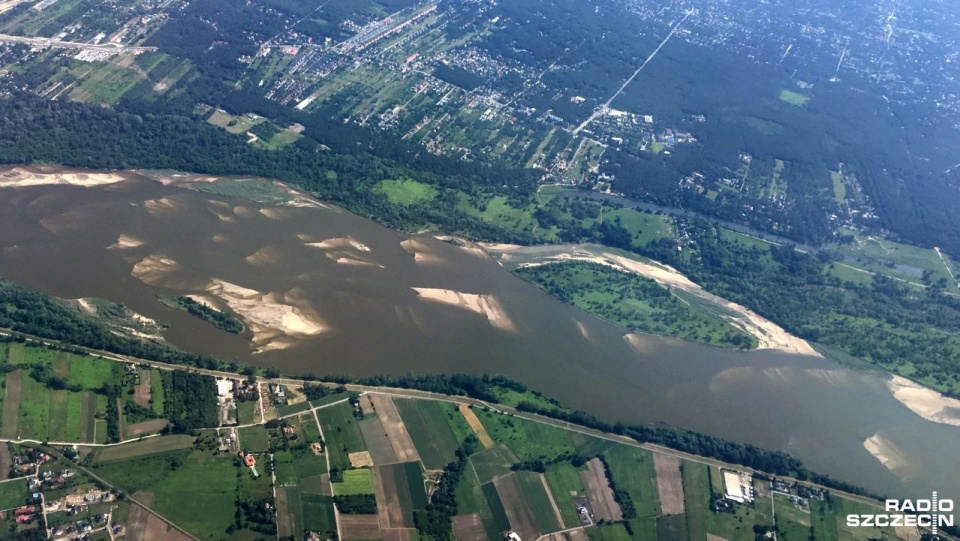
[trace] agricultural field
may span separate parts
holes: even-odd
[[[103,387],[117,380],[117,370],[122,371],[122,365],[89,356],[18,342],[0,342],[0,381],[4,387],[0,395],[3,412],[0,423],[0,434],[4,437],[63,442],[88,443],[100,442],[106,435],[106,422],[102,421],[106,413],[106,402],[101,400]],[[149,401],[153,393],[148,389],[142,396]]]

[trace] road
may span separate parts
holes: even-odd
[[[572,134],[576,135],[585,128],[597,117],[605,113],[611,104],[626,88],[647,65],[659,52],[673,36],[690,15],[693,13],[693,10],[688,10],[680,21],[675,25],[664,39],[658,46],[646,59],[641,65],[621,86],[615,93],[586,120],[573,130]]]
[[[0,34],[0,43],[25,43],[43,47],[64,48],[73,48],[87,50],[95,50],[121,52],[136,52],[155,51],[158,47],[142,46],[126,46],[112,43],[100,44],[85,43],[57,40],[50,38],[36,37],[16,36],[4,34]]]

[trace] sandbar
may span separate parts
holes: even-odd
[[[490,324],[496,328],[507,331],[516,331],[516,327],[496,298],[490,295],[472,294],[445,289],[412,287],[419,296],[425,300],[455,306],[483,316],[487,319]]]
[[[894,375],[887,383],[888,387],[895,398],[916,414],[930,421],[956,426],[960,426],[960,400],[944,396],[935,390],[924,387],[919,384],[901,376]]]

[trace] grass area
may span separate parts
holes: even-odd
[[[778,97],[780,100],[795,106],[805,106],[810,101],[811,97],[786,89],[782,89]]]
[[[575,467],[569,462],[562,462],[548,466],[545,474],[548,485],[559,508],[563,519],[566,526],[579,524],[578,514],[572,500],[572,496],[582,496],[586,494],[586,488],[583,484],[580,474],[581,470]]]
[[[128,459],[190,448],[193,444],[195,438],[191,435],[179,434],[175,435],[160,436],[139,441],[132,442],[121,445],[102,448],[95,453],[95,461],[103,463]]]
[[[633,246],[639,247],[661,238],[675,238],[673,219],[668,215],[660,215],[627,208],[613,209],[604,206],[602,213],[604,220],[612,220],[623,227],[631,234]]]
[[[602,265],[584,262],[569,262],[514,269],[515,274],[542,287],[558,298],[593,314],[623,327],[647,333],[676,337],[722,347],[750,348],[758,346],[756,338],[726,322],[715,314],[674,294],[668,289],[649,279]]]
[[[312,531],[325,532],[336,531],[336,526],[334,514],[333,498],[328,496],[308,494],[301,494],[301,502],[303,517],[303,528]]]
[[[489,539],[496,539],[501,537],[502,532],[508,530],[510,526],[498,494],[493,484],[481,485],[471,464],[466,470],[460,482],[457,486],[455,495],[459,513],[464,514],[476,513],[480,515],[485,530]],[[500,515],[496,515],[487,497],[496,497],[495,506]]]
[[[161,374],[159,370],[153,369],[151,372],[151,409],[159,415],[163,415],[165,412],[165,408],[164,393]]]
[[[341,403],[317,411],[327,444],[326,449],[330,456],[331,467],[345,469],[350,468],[349,453],[364,451],[366,447],[360,431],[357,419],[353,416],[354,408],[348,403]]]
[[[447,425],[451,430],[459,446],[465,441],[467,437],[473,435],[473,432],[456,405],[449,403],[438,403],[439,408],[446,418]]]
[[[551,459],[565,453],[571,453],[575,451],[569,432],[559,428],[518,418],[485,411],[475,408],[475,412],[494,441],[505,444],[517,457],[521,461],[542,458],[546,460]]]
[[[252,453],[263,452],[269,451],[270,447],[270,435],[267,429],[262,424],[257,426],[245,427],[239,429],[239,440],[240,446],[244,451]]]
[[[498,477],[508,474],[510,471],[511,460],[505,456],[506,452],[501,447],[495,447],[492,449],[486,450],[475,454],[470,457],[470,461],[475,471],[480,483],[486,483]]]
[[[614,523],[612,524],[606,524],[596,527],[586,529],[587,538],[591,541],[629,541],[633,539],[628,532],[625,526],[621,523]],[[635,539],[652,539],[647,537],[638,537]]]
[[[935,250],[895,242],[884,238],[869,236],[863,237],[854,231],[845,229],[840,232],[854,237],[854,243],[837,245],[831,248],[833,252],[852,258],[843,263],[873,272],[918,283],[924,283],[923,276],[924,271],[929,272],[929,283],[935,283],[942,280],[947,291],[956,293],[960,291],[957,287],[952,275],[960,270],[947,254],[943,254],[943,260]]]
[[[777,526],[779,531],[778,540],[789,541],[807,541],[812,534],[811,527],[811,516],[808,508],[802,508],[790,502],[788,497],[780,494],[774,494]]]
[[[433,401],[413,400],[394,400],[406,428],[426,469],[431,470],[440,470],[455,459],[455,453],[459,445],[453,433],[448,426],[444,413],[437,402]]]
[[[539,474],[528,471],[520,471],[516,473],[524,499],[524,503],[532,510],[537,522],[538,529],[542,532],[552,532],[562,529],[562,525],[558,523],[549,496],[544,487]]]
[[[247,424],[257,422],[259,417],[256,413],[257,402],[254,400],[250,400],[246,401],[237,401],[238,423],[241,424]]]
[[[301,453],[295,453],[293,463],[298,476],[301,480],[306,478],[318,476],[327,473],[326,462],[322,456],[317,456],[308,450]]]
[[[653,517],[659,513],[659,505],[656,484],[656,476],[653,464],[653,457],[650,451],[624,445],[616,445],[606,452],[604,457],[609,465],[613,481],[630,495],[636,509],[638,517]]]
[[[374,490],[372,475],[372,471],[367,468],[348,470],[343,472],[343,483],[333,483],[334,494],[339,495],[373,494]]]
[[[206,121],[210,124],[223,128],[229,132],[235,134],[244,134],[254,126],[266,121],[265,118],[255,115],[231,115],[221,110],[215,110],[211,116]]]
[[[398,179],[396,180],[387,180],[381,181],[375,190],[380,193],[384,194],[392,204],[410,205],[416,203],[433,201],[439,195],[439,191],[432,186],[415,181],[411,179]]]
[[[129,90],[142,80],[135,70],[107,63],[102,65],[88,74],[70,94],[71,98],[87,102],[114,104]]]
[[[26,478],[21,480],[0,483],[0,510],[6,510],[26,504],[29,494],[28,486]]]
[[[706,539],[707,533],[707,524],[709,511],[709,475],[707,465],[685,461],[681,465],[685,504],[685,514],[687,522],[687,529],[690,539]]]
[[[155,496],[154,509],[199,538],[221,536],[234,521],[235,506],[234,502],[237,491],[237,469],[232,458],[191,455],[183,464],[150,488]]]

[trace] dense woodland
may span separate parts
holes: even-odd
[[[212,376],[177,370],[162,372],[164,392],[164,400],[166,416],[171,420],[173,431],[182,432],[198,428],[219,426],[216,382]]]
[[[944,293],[945,282],[934,283],[925,289],[909,286],[882,276],[874,276],[868,286],[842,281],[825,272],[833,257],[825,251],[815,255],[801,253],[788,246],[767,245],[763,248],[741,244],[725,238],[718,229],[706,223],[697,223],[687,229],[692,237],[694,250],[684,255],[677,252],[675,243],[666,241],[652,243],[637,252],[674,266],[713,293],[749,307],[804,339],[836,348],[852,356],[922,381],[949,395],[960,396],[960,298]]]

